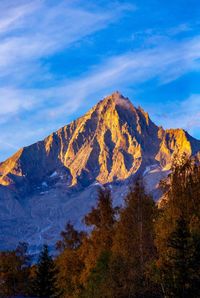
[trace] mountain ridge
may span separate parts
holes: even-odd
[[[91,189],[96,189],[98,184],[109,184],[113,189],[117,188],[117,183],[122,183],[125,193],[129,182],[135,174],[143,175],[147,191],[153,194],[155,199],[159,198],[158,182],[168,174],[174,153],[180,155],[184,152],[190,156],[200,152],[200,142],[181,129],[173,129],[165,130],[152,122],[148,114],[140,107],[136,108],[129,99],[116,92],[106,97],[89,110],[86,114],[54,132],[41,141],[22,148],[4,162],[0,163],[0,205],[2,209],[0,213],[0,221],[5,223],[0,240],[7,230],[15,240],[15,232],[11,230],[13,226],[13,217],[17,222],[17,228],[23,217],[30,229],[35,229],[34,240],[26,235],[25,239],[33,243],[37,243],[37,235],[43,240],[50,237],[50,230],[54,229],[54,241],[58,234],[58,229],[63,227],[64,221],[72,219],[81,226],[81,218],[95,202],[95,195]],[[78,197],[84,206],[82,211],[78,206]],[[45,214],[46,220],[38,219],[38,214]],[[56,212],[55,223],[51,216]],[[92,194],[93,200],[88,196]],[[62,213],[66,210],[66,216]],[[22,226],[20,232],[24,231]],[[26,219],[29,213],[30,218]],[[17,209],[18,214],[14,213]]]
[[[164,166],[170,162],[170,155],[179,147],[179,151],[186,151],[189,155],[194,154],[199,150],[200,142],[191,137],[188,133],[181,129],[173,129],[165,130],[156,126],[151,120],[148,114],[141,107],[135,108],[128,98],[123,97],[119,92],[115,92],[110,96],[106,97],[81,117],[51,134],[43,140],[22,148],[10,158],[0,164],[0,183],[5,186],[11,185],[24,179],[21,177],[28,177],[31,183],[38,179],[42,180],[43,177],[38,176],[39,168],[44,164],[46,169],[45,173],[54,172],[57,166],[63,166],[70,171],[71,184],[74,185],[81,180],[81,174],[86,176],[94,162],[102,168],[98,172],[97,167],[95,176],[100,183],[112,182],[117,171],[119,171],[117,178],[123,180],[136,171],[140,163],[142,152],[146,155],[142,158],[147,158],[151,155]],[[121,170],[117,167],[116,163],[112,164],[114,171],[108,170],[114,160],[121,164]],[[32,167],[33,162],[37,174],[34,178]],[[129,169],[132,161],[134,157],[134,165]],[[15,175],[14,181],[12,179],[12,175]],[[87,179],[92,179],[88,175]],[[28,154],[28,163],[26,157]],[[39,156],[39,160],[37,160],[37,155]],[[144,138],[148,138],[147,142]]]

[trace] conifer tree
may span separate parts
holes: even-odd
[[[37,297],[50,298],[59,297],[57,285],[56,287],[56,279],[57,271],[55,267],[54,262],[52,258],[49,254],[49,250],[47,245],[44,245],[42,250],[39,256],[39,258],[36,270],[36,274],[33,287],[33,294],[37,296]]]
[[[200,297],[200,287],[199,289],[200,281],[200,257],[199,251],[200,245],[200,238],[198,238],[190,231],[188,223],[183,216],[181,216],[177,219],[175,227],[173,231],[170,235],[167,242],[167,250],[164,261],[162,265],[161,273],[163,278],[163,284],[164,294],[168,297],[186,298],[188,297],[193,298]]]
[[[192,231],[192,257],[191,264],[192,272],[190,278],[192,292],[191,290],[191,297],[200,297],[200,233],[194,233],[194,231]]]
[[[190,297],[191,291],[191,285],[190,280],[191,270],[192,248],[193,250],[191,236],[189,230],[188,224],[182,216],[176,221],[176,226],[174,230],[169,237],[167,245],[168,249],[167,260],[164,270],[167,282],[165,287],[167,292],[168,292],[169,296],[174,297]]]
[[[190,159],[189,160],[185,154],[181,159],[175,159],[172,166],[172,172],[168,180],[168,191],[166,197],[167,199],[161,208],[159,217],[156,223],[156,244],[159,256],[159,259],[157,263],[158,273],[158,278],[162,288],[163,294],[167,297],[186,297],[190,295],[189,297],[198,297],[199,279],[199,257],[200,221],[200,203],[199,199],[200,195],[200,168],[198,162],[195,158]],[[184,285],[184,280],[186,280],[186,285]]]

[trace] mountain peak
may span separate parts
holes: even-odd
[[[124,97],[119,91],[116,91],[114,92],[109,96],[112,97],[114,99],[123,98],[124,99],[128,99]]]
[[[19,240],[19,231],[24,240],[37,243],[39,234],[41,239],[51,239],[52,232],[57,238],[57,230],[66,218],[79,221],[95,201],[95,185],[110,183],[113,192],[118,186],[123,197],[122,187],[125,191],[134,174],[143,175],[146,188],[149,192],[153,191],[158,199],[159,193],[157,187],[161,178],[167,174],[174,154],[186,152],[190,155],[200,152],[200,142],[194,139],[182,130],[165,130],[156,126],[150,119],[147,113],[141,108],[135,108],[129,99],[123,96],[120,92],[116,91],[102,100],[83,116],[61,128],[41,141],[21,149],[14,155],[0,164],[0,217],[1,231],[4,231],[4,235],[9,235],[3,241],[0,234],[0,245],[5,245],[5,241],[10,239]],[[12,229],[16,221],[18,226]],[[33,239],[31,231],[35,231]]]
[[[87,113],[83,116],[62,128],[42,141],[27,147],[20,154],[16,154],[0,165],[0,184],[6,186],[12,185],[18,188],[18,184],[22,185],[26,182],[32,189],[32,186],[42,182],[45,177],[52,174],[54,171],[61,172],[61,176],[66,175],[68,185],[85,184],[89,185],[96,180],[102,183],[111,182],[115,180],[124,180],[138,171],[146,161],[151,164],[161,162],[161,165],[170,164],[171,157],[174,151],[178,150],[195,152],[199,150],[199,142],[195,140],[182,137],[174,131],[170,133],[164,130],[160,131],[158,127],[151,121],[148,114],[141,107],[135,108],[129,99],[123,96],[119,91],[116,91],[102,100]],[[190,150],[190,147],[196,148]]]
[[[134,110],[134,107],[130,100],[126,97],[125,97],[118,91],[116,91],[111,94],[107,96],[97,104],[97,107],[101,107],[100,108],[101,111],[101,108],[108,109],[109,107],[113,107],[111,108],[116,109],[116,107],[120,107],[119,106],[126,109]]]
[[[118,102],[119,100],[131,102],[130,101],[127,97],[125,97],[118,91],[116,91],[114,92],[110,95],[109,95],[104,99],[110,98],[108,99],[112,99],[114,102]]]

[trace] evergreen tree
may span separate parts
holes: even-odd
[[[192,258],[191,263],[192,273],[190,277],[191,287],[191,297],[200,297],[200,234],[194,233],[192,230],[192,249],[193,247],[192,254]]]
[[[176,159],[173,163],[172,168],[172,172],[169,177],[167,186],[168,190],[166,194],[166,200],[161,209],[159,217],[156,223],[156,244],[159,256],[157,264],[158,272],[157,277],[162,287],[163,293],[166,297],[194,297],[199,297],[200,264],[199,253],[200,227],[200,203],[199,199],[200,195],[200,168],[196,159],[188,159],[185,155],[180,159]]]
[[[192,241],[188,226],[188,224],[182,216],[177,220],[175,229],[169,237],[167,245],[168,249],[167,260],[164,270],[167,282],[165,288],[170,297],[190,297],[191,292],[191,288],[190,277],[192,273],[191,263],[192,255]]]
[[[163,287],[166,297],[170,297],[185,298],[189,297],[192,298],[200,297],[200,287],[199,289],[200,281],[200,266],[200,255],[199,250],[200,246],[200,238],[198,238],[190,232],[188,223],[183,216],[179,216],[181,217],[176,221],[176,225],[174,231],[170,235],[168,239],[167,246],[167,252],[165,258],[165,260],[162,265],[161,272],[163,281]]]
[[[36,270],[36,274],[33,287],[33,294],[37,296],[37,297],[50,298],[58,297],[58,290],[56,284],[56,279],[57,271],[55,267],[54,262],[49,254],[48,246],[44,245],[42,250],[39,256],[39,258]]]

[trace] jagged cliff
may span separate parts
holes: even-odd
[[[154,193],[155,197],[160,195],[155,191],[158,183],[168,172],[174,154],[181,154],[185,152],[190,156],[200,151],[200,141],[194,139],[188,133],[181,129],[175,129],[165,130],[161,127],[157,127],[151,120],[148,114],[141,108],[134,107],[128,98],[123,97],[119,92],[115,92],[101,101],[83,116],[55,132],[42,141],[21,149],[10,158],[0,164],[0,218],[2,225],[0,232],[0,239],[5,239],[6,230],[13,240],[6,240],[11,244],[15,243],[16,232],[12,231],[15,222],[21,236],[23,228],[18,227],[23,223],[24,227],[28,227],[28,231],[32,231],[33,235],[26,235],[25,239],[37,243],[37,235],[41,239],[51,238],[50,234],[53,229],[55,235],[67,219],[73,219],[75,223],[80,222],[80,218],[90,207],[95,202],[95,198],[91,199],[92,189],[98,183],[104,184],[108,183],[115,189],[120,181],[122,188],[128,185],[129,178],[138,173],[143,175],[147,191]],[[82,203],[82,209],[78,205]]]

